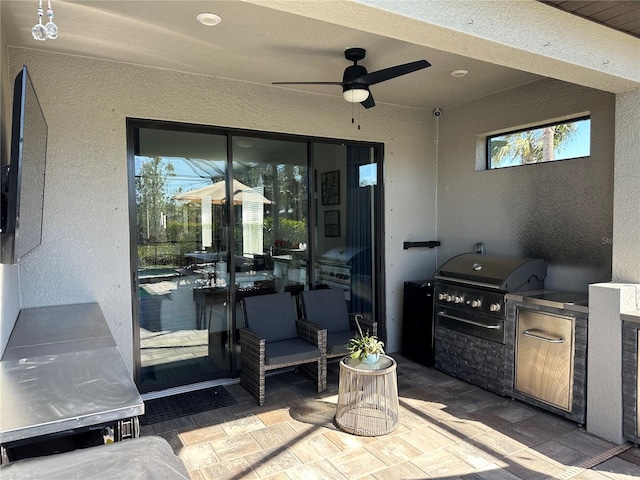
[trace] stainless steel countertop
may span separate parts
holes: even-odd
[[[621,312],[621,319],[627,321],[633,322],[640,323],[640,310],[635,310],[631,311]]]
[[[57,307],[26,309],[21,311],[0,364],[0,443],[4,444],[33,437],[111,422],[144,414],[144,404],[118,349],[98,304],[80,304]]]
[[[504,299],[523,303],[527,303],[565,310],[588,314],[589,310],[588,303],[588,294],[584,293],[568,292],[552,290],[537,290],[533,291],[529,291],[506,294]]]

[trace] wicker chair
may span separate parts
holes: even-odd
[[[355,336],[357,329],[355,318],[356,314],[349,314],[343,290],[330,288],[326,289],[308,290],[301,293],[299,297],[300,310],[304,319],[327,329],[327,358],[342,357],[349,354],[347,347],[349,340]],[[368,332],[373,335],[377,335],[377,323],[358,314],[358,322],[364,333]]]
[[[317,383],[317,392],[326,390],[326,330],[306,321],[298,320],[294,312],[291,294],[287,292],[244,298],[242,304],[246,327],[240,330],[241,357],[240,382],[256,398],[261,406],[265,404],[265,372],[291,366],[301,366],[301,370]]]

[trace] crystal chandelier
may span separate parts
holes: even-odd
[[[39,6],[37,10],[38,22],[32,29],[32,33],[35,40],[43,41],[47,39],[56,39],[58,36],[58,28],[53,21],[54,16],[51,4],[51,0],[48,1],[47,15],[50,21],[45,25],[42,24],[42,18],[44,14],[44,11],[42,7],[42,0],[39,0]]]

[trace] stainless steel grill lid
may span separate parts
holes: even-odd
[[[461,283],[479,287],[490,288],[507,292],[515,292],[521,290],[534,290],[543,287],[547,269],[546,262],[542,259],[535,259],[523,257],[492,255],[482,255],[469,253],[456,256],[444,263],[433,277],[437,280]]]

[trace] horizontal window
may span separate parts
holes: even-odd
[[[590,118],[585,116],[580,118],[504,133],[487,137],[487,169],[493,169],[584,157],[590,156]]]

